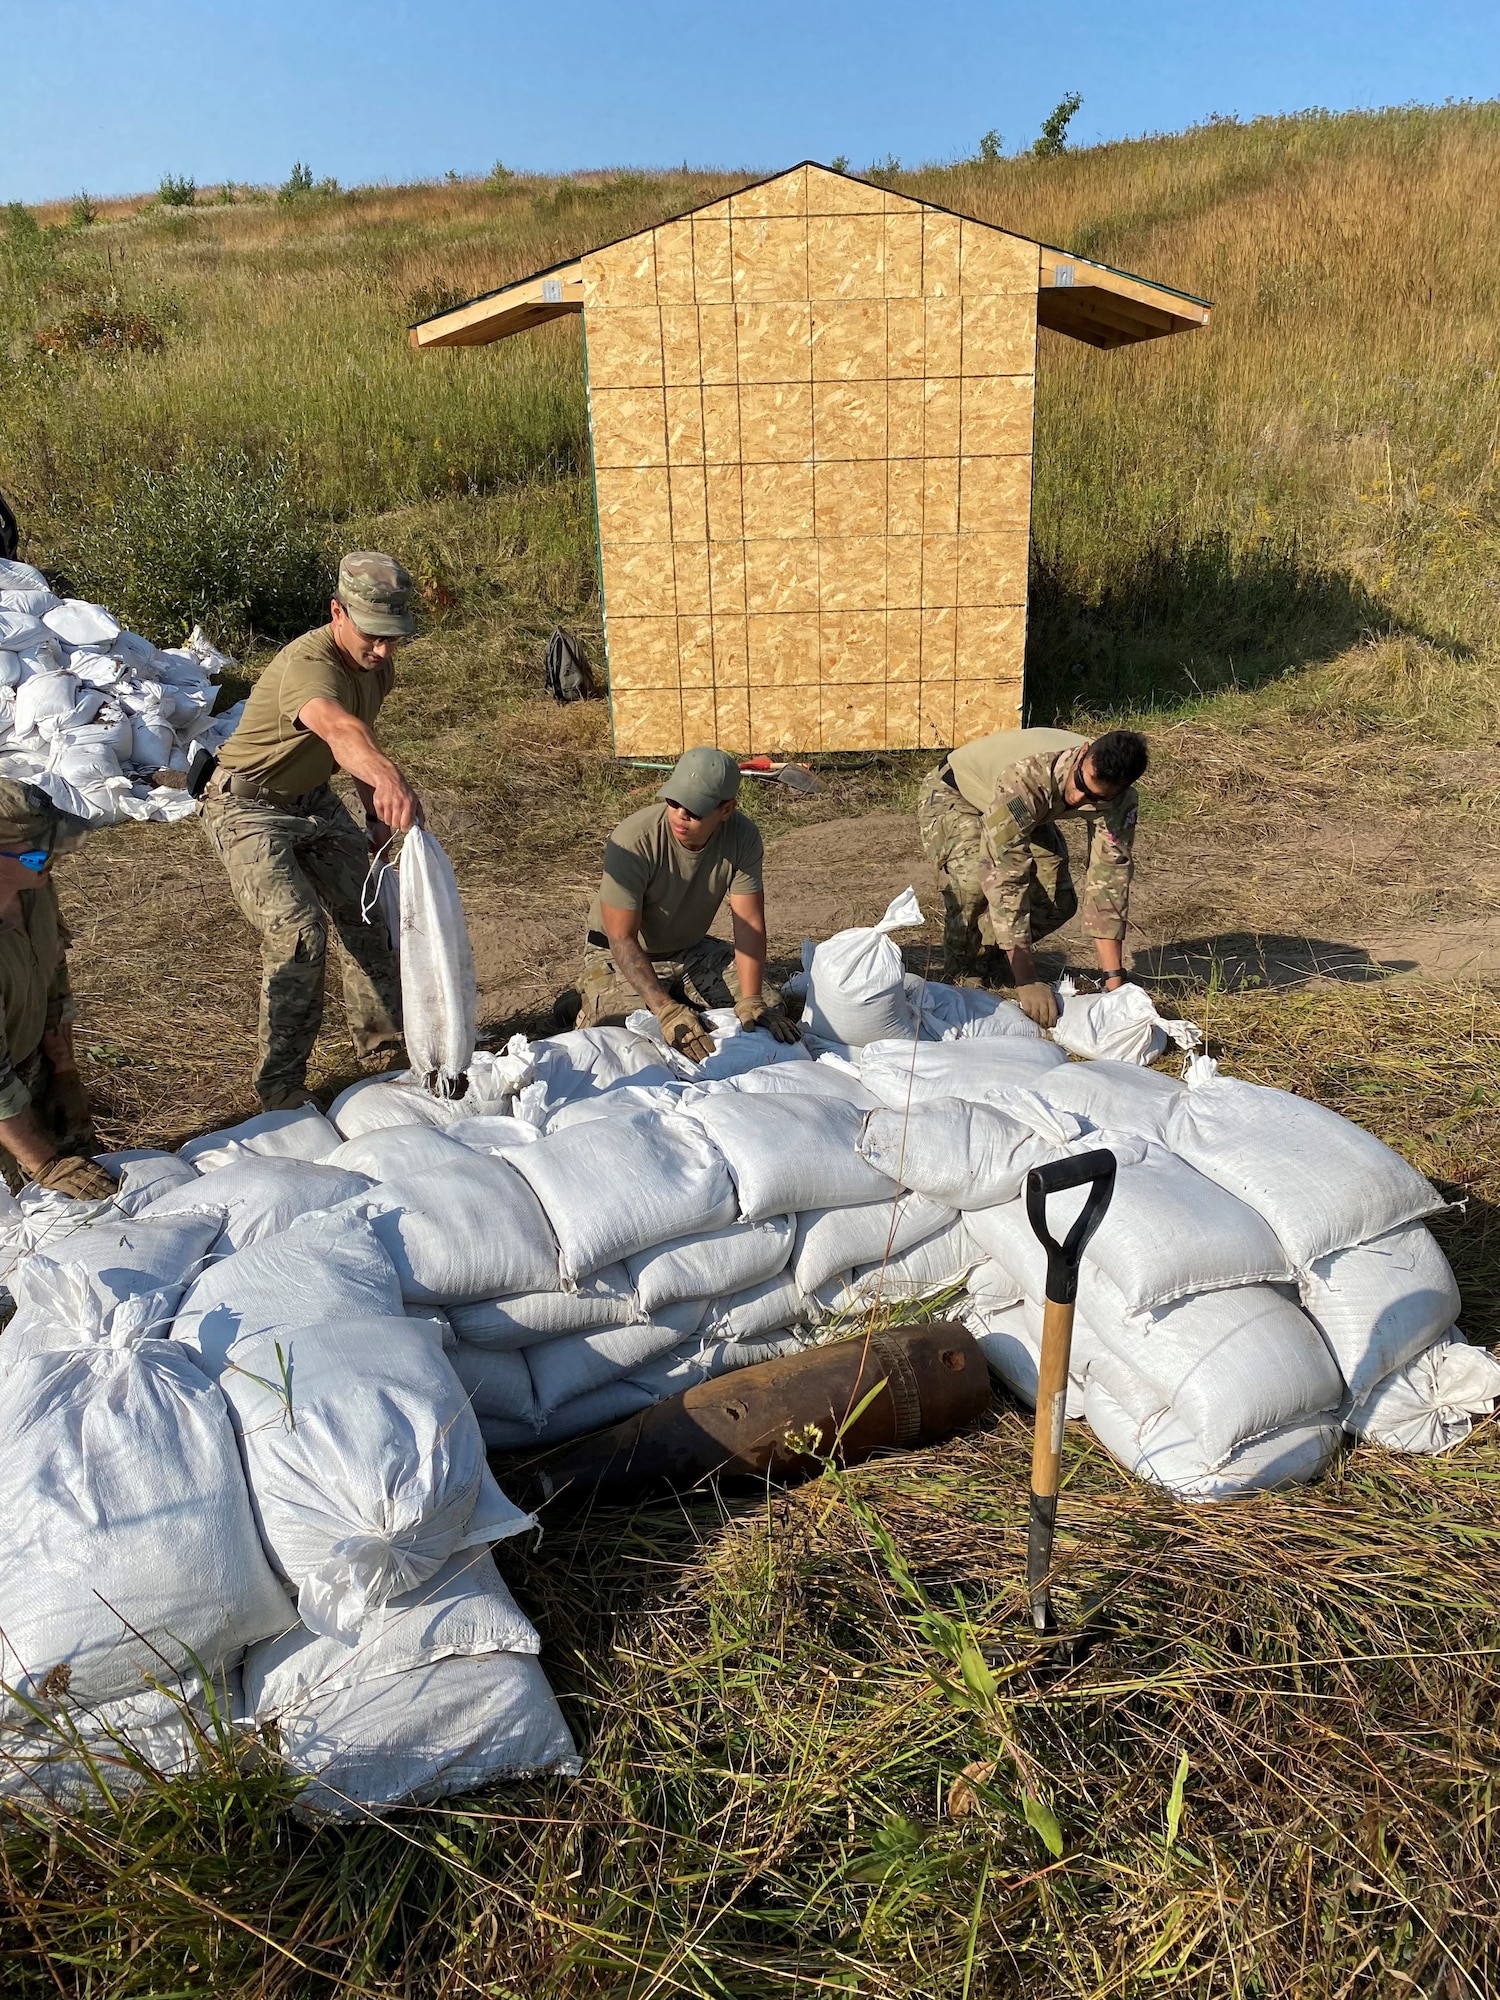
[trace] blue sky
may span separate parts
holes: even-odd
[[[252,0],[232,8],[175,0],[0,0],[0,46],[26,55],[9,69],[0,139],[0,201],[152,189],[168,171],[198,180],[281,181],[296,158],[346,184],[485,171],[497,158],[520,170],[682,163],[776,169],[803,157],[846,155],[857,170],[892,153],[907,164],[974,153],[984,131],[998,127],[1008,152],[1028,144],[1048,110],[1069,89],[1084,94],[1075,143],[1183,127],[1216,112],[1247,116],[1319,105],[1334,109],[1500,95],[1500,11],[1493,0],[1257,0],[1032,0],[907,0],[756,0],[734,8],[706,0],[359,0]]]

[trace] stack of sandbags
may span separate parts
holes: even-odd
[[[185,817],[195,806],[184,790],[144,782],[162,770],[185,772],[195,748],[216,749],[236,727],[244,704],[215,717],[218,681],[233,661],[215,650],[197,627],[183,647],[162,650],[121,626],[102,606],[55,596],[41,572],[21,562],[0,562],[0,774],[36,783],[66,809],[96,823]]]

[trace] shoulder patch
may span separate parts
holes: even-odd
[[[1030,804],[1023,797],[1015,796],[1007,800],[1006,809],[1021,830],[1025,831],[1029,830],[1033,816]]]
[[[1134,828],[1138,819],[1138,811],[1137,807],[1131,807],[1125,816],[1122,823],[1123,827],[1127,831]]]

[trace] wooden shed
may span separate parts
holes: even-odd
[[[616,754],[668,757],[698,742],[750,753],[942,748],[1018,722],[1022,708],[1037,324],[1105,349],[1208,325],[1206,302],[806,161],[782,174],[414,325],[417,348],[484,344],[567,313],[583,313],[603,605]]]

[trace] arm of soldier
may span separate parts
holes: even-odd
[[[401,832],[425,823],[420,801],[394,762],[381,751],[368,725],[328,697],[318,697],[306,703],[296,717],[300,726],[321,737],[332,751],[339,766],[353,779],[362,799],[368,794],[366,808],[383,825]]]
[[[747,1000],[760,996],[763,987],[767,950],[764,895],[760,893],[731,893],[729,897],[736,968],[742,999]]]
[[[32,1109],[30,1091],[20,1078],[0,1035],[0,1143],[29,1175],[34,1175],[56,1155],[57,1147],[42,1131]]]
[[[633,988],[653,1014],[659,1016],[672,1002],[671,996],[659,981],[651,962],[639,941],[640,911],[633,908],[616,907],[601,901],[600,912],[612,959],[618,971]]]
[[[1092,937],[1107,991],[1124,982],[1123,949],[1134,864],[1133,845],[1138,813],[1137,796],[1132,788],[1091,826],[1088,864],[1081,912],[1088,934]]]

